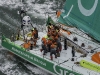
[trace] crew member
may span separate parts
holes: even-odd
[[[38,31],[35,27],[34,30],[31,30],[32,34],[32,37],[34,41],[34,47],[36,47],[36,43],[38,39]]]
[[[72,57],[71,61],[74,61],[75,53],[75,49],[73,45],[72,48]]]
[[[33,42],[34,44],[33,39],[32,37],[30,40],[30,50],[34,49],[33,48]]]
[[[75,57],[75,49],[73,45],[72,48],[72,57]]]
[[[26,38],[24,42],[25,42],[23,45],[24,48],[28,50],[30,47],[30,43]]]
[[[47,41],[46,43],[46,38],[43,37],[41,41],[42,41],[42,46],[41,44],[42,48],[43,49],[40,49],[41,52],[44,51],[43,54],[44,55],[48,52],[47,47],[47,43],[46,45]]]
[[[52,53],[53,55],[54,53],[56,59],[57,57],[56,51],[57,47],[55,40],[54,42],[53,40],[51,46],[50,57],[52,61],[53,59]]]
[[[59,10],[56,11],[57,18],[61,15],[61,11]]]

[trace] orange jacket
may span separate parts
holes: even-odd
[[[23,46],[25,48],[29,48],[31,46],[27,43],[24,43]]]
[[[67,31],[67,34],[70,35],[72,33],[69,31]]]
[[[52,43],[51,48],[56,48],[57,47],[54,43],[53,45]]]
[[[47,41],[47,44],[52,44],[52,42],[49,38]]]
[[[53,39],[56,40],[58,39],[58,35]]]
[[[61,12],[62,11],[57,11],[56,16],[57,14],[57,18],[60,16]]]
[[[45,46],[47,43],[47,42],[46,38],[43,37],[42,40]]]

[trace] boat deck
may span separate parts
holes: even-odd
[[[88,69],[82,67],[78,64],[75,64],[75,62],[80,62],[81,59],[85,59],[91,62],[93,62],[91,59],[91,55],[93,54],[89,53],[88,53],[87,57],[80,57],[82,54],[78,52],[75,53],[74,61],[71,61],[72,57],[72,53],[71,52],[72,49],[69,45],[67,49],[68,50],[64,50],[64,48],[61,49],[63,50],[60,52],[60,57],[55,58],[53,54],[53,60],[50,60],[50,52],[49,52],[45,55],[43,55],[43,51],[41,52],[40,53],[41,45],[41,39],[45,34],[46,36],[46,33],[40,32],[39,31],[39,36],[40,38],[37,42],[38,47],[34,48],[32,49],[34,50],[29,50],[29,52],[34,54],[44,59],[49,61],[50,62],[55,63],[53,64],[58,65],[70,70],[77,72],[84,75],[100,75],[100,73],[98,73],[94,71],[92,71]],[[88,40],[81,37],[77,36],[78,37],[80,41],[79,41],[76,43],[80,46],[82,42],[84,42],[86,46],[83,48],[88,51],[91,49],[95,49],[93,48],[99,47],[99,45],[89,41]],[[20,45],[24,42],[22,41],[18,40],[20,41],[15,41],[16,44]],[[70,35],[72,36],[64,35],[66,36],[71,39],[72,39],[73,36],[76,36],[74,35]],[[63,43],[64,42],[60,42],[62,43],[62,48],[63,47],[64,44]],[[90,46],[93,47],[89,49],[88,47]],[[64,34],[67,34],[65,33],[61,32]],[[81,40],[82,39],[84,40]]]

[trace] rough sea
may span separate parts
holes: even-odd
[[[55,19],[56,14],[56,10],[61,9],[62,9],[64,4],[65,0],[0,0],[0,40],[1,38],[1,33],[5,35],[5,36],[9,38],[12,34],[17,32],[17,28],[20,27],[21,23],[21,20],[19,15],[18,12],[21,8],[22,6],[26,8],[27,10],[27,15],[29,15],[31,17],[32,25],[38,28],[41,28],[41,26],[45,26],[46,24],[47,17],[50,16],[54,19]],[[0,45],[0,75],[51,75],[51,74],[39,68],[34,65],[31,64],[15,55],[13,55],[10,53],[5,49],[1,46],[1,44]],[[1,39],[0,42],[1,43]]]

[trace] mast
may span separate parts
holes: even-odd
[[[23,35],[24,39],[25,41],[25,37],[24,34],[25,35],[23,27],[24,27],[23,23],[22,22],[23,17],[26,16],[26,11],[23,5],[23,1],[21,0],[20,0],[21,6],[21,7],[20,11],[18,11],[16,12],[20,15],[21,21],[21,26],[20,27],[22,31],[23,29]],[[17,36],[20,37],[19,34],[19,30]]]

